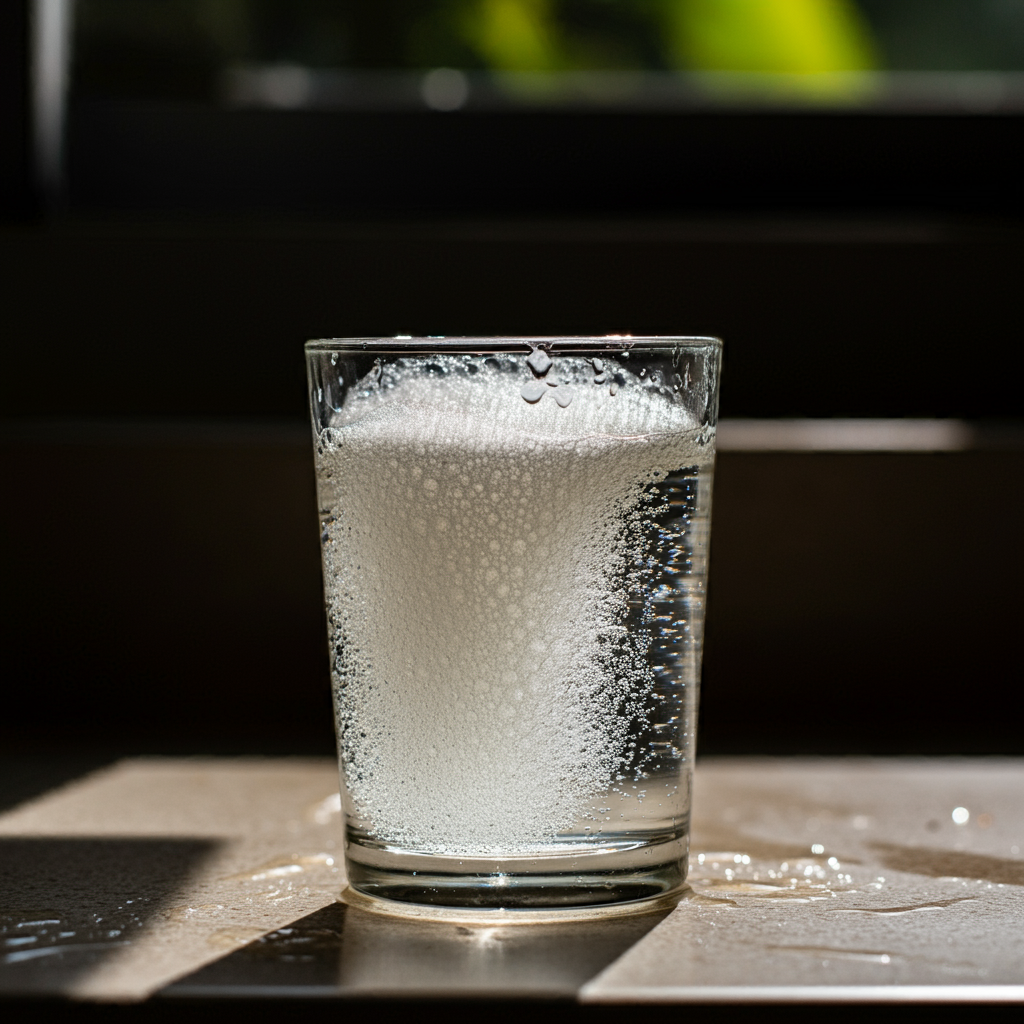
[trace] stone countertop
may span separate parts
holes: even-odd
[[[427,922],[375,914],[336,902],[344,882],[336,766],[327,759],[154,759],[123,760],[0,815],[0,991],[4,996],[55,995],[100,1002],[223,997],[568,997],[585,1003],[1024,1002],[1024,761],[1004,759],[708,759],[696,771],[690,889],[676,907],[615,919],[504,926]]]

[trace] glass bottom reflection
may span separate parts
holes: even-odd
[[[165,998],[363,997],[368,996],[490,997],[507,996],[572,999],[583,985],[630,948],[670,913],[671,906],[658,903],[634,914],[557,922],[549,919],[530,924],[429,920],[384,914],[338,902],[271,933],[162,990]]]

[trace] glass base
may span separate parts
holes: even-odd
[[[645,870],[619,870],[573,873],[522,873],[460,874],[403,870],[370,866],[348,861],[349,887],[365,896],[403,904],[470,910],[526,911],[612,907],[651,901],[683,891],[686,877],[686,859],[651,866]]]

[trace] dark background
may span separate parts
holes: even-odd
[[[228,111],[204,104],[87,99],[70,107],[66,191],[48,198],[33,187],[28,139],[24,4],[8,4],[2,16],[2,224],[0,228],[0,464],[3,553],[1,743],[6,751],[85,760],[141,752],[330,752],[333,744],[301,342],[310,337],[406,334],[710,333],[726,339],[722,416],[943,416],[1006,424],[1022,415],[1021,301],[1024,260],[1021,115],[714,113],[638,114]],[[722,454],[718,460],[700,744],[703,753],[1024,753],[1019,723],[1023,450],[1012,446],[952,454]]]

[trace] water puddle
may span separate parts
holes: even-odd
[[[705,895],[694,890],[691,890],[683,895],[682,899],[689,903],[695,904],[701,906],[730,907],[738,907],[739,905],[735,900],[725,897],[714,897]]]
[[[850,913],[861,913],[885,915],[899,915],[924,911],[930,911],[943,909],[957,903],[974,900],[976,897],[957,897],[948,899],[904,906],[885,908],[837,908],[837,912]]]
[[[798,878],[792,878],[778,884],[769,884],[736,880],[709,879],[705,880],[690,880],[695,892],[703,896],[709,892],[728,894],[732,896],[744,896],[760,899],[783,900],[799,903],[808,903],[831,899],[837,895],[836,889],[820,883],[809,882]]]
[[[333,868],[336,863],[335,857],[328,853],[319,853],[310,855],[279,857],[251,869],[223,877],[223,881],[255,882],[282,879],[301,874],[308,870],[322,867]]]
[[[116,927],[105,914],[83,914],[71,920],[61,915],[23,915],[10,911],[0,915],[0,964],[11,965],[57,956],[72,951],[77,952],[103,950],[128,944],[131,934],[141,927],[141,919],[122,906],[115,909],[119,913]]]
[[[850,949],[836,947],[809,945],[767,945],[766,949],[778,952],[790,952],[823,958],[823,964],[827,965],[829,959],[835,959],[849,961],[871,962],[885,965],[899,959],[897,955],[886,951]]]
[[[875,842],[870,846],[881,855],[882,864],[895,870],[937,878],[963,878],[978,879],[992,883],[1024,886],[1024,860],[999,858],[988,855],[946,850],[904,846],[887,843]]]

